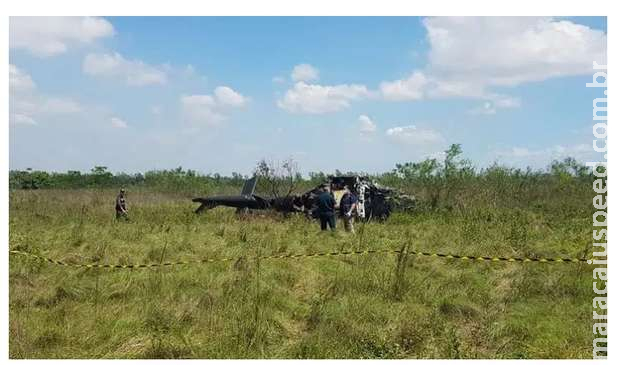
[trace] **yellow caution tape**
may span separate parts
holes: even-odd
[[[149,268],[167,266],[172,266],[224,262],[235,261],[240,258],[207,258],[185,261],[178,261],[157,263],[139,264],[91,264],[69,263],[18,250],[9,250],[10,254],[20,255],[46,262],[62,266],[82,268],[136,269],[141,268]],[[486,261],[497,262],[501,261],[510,262],[559,262],[570,263],[587,262],[586,258],[555,258],[517,257],[500,257],[472,256],[412,251],[406,251],[407,255],[435,257],[476,261]],[[316,257],[357,255],[376,254],[400,254],[404,252],[397,249],[384,249],[376,250],[368,249],[370,250],[348,251],[322,252],[298,254],[279,254],[263,256],[259,256],[258,259],[294,259]]]

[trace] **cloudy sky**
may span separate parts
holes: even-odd
[[[248,173],[261,157],[277,160],[293,157],[304,171],[388,171],[397,163],[439,157],[450,143],[461,143],[466,155],[480,168],[496,161],[511,166],[543,168],[553,159],[572,156],[584,161],[599,158],[592,151],[592,102],[601,92],[584,86],[592,77],[592,62],[606,63],[606,18],[451,18],[398,17],[380,18],[131,18],[36,18],[12,17],[9,22],[10,66],[9,136],[11,169],[88,170],[95,165],[107,166],[113,171],[135,172],[181,166],[203,172]]]

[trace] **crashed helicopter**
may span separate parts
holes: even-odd
[[[412,210],[415,206],[415,198],[401,193],[391,188],[381,186],[362,176],[355,175],[351,176],[330,176],[327,182],[316,187],[300,195],[294,195],[282,197],[267,198],[254,194],[258,178],[255,176],[245,181],[240,195],[228,196],[199,197],[191,200],[201,204],[194,212],[199,213],[220,206],[237,208],[238,213],[250,210],[273,210],[284,213],[300,213],[313,218],[317,218],[316,199],[321,192],[322,185],[329,184],[337,204],[344,193],[344,187],[348,186],[357,195],[359,202],[356,213],[358,218],[368,220],[376,220],[383,221],[387,219],[394,210]]]

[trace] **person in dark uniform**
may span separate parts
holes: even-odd
[[[343,218],[345,230],[348,232],[355,233],[354,226],[353,227],[354,219],[354,213],[356,209],[358,203],[358,199],[356,195],[352,193],[349,186],[345,185],[344,188],[345,192],[342,197],[339,204],[340,210],[340,214]]]
[[[333,196],[330,192],[330,188],[328,184],[324,184],[323,187],[323,192],[318,195],[317,202],[317,208],[320,221],[321,230],[326,230],[328,225],[332,231],[336,231],[335,210],[336,202]]]
[[[115,209],[116,211],[116,218],[117,220],[121,218],[121,217],[127,220],[129,219],[127,209],[125,195],[125,189],[121,188],[119,193],[116,199]]]

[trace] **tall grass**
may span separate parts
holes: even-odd
[[[561,185],[537,187],[538,191],[549,189],[550,196],[527,190],[526,203],[509,204],[482,191],[451,190],[453,209],[441,204],[435,209],[421,209],[414,215],[394,214],[386,224],[370,223],[359,227],[357,236],[347,235],[342,228],[336,234],[320,233],[317,223],[296,216],[285,219],[277,215],[257,215],[240,218],[231,209],[219,208],[195,216],[192,201],[176,193],[132,189],[129,193],[130,222],[115,222],[113,205],[115,189],[68,190],[21,190],[10,192],[10,247],[70,262],[137,263],[212,257],[235,257],[233,262],[130,270],[76,269],[51,265],[16,256],[10,256],[10,358],[587,358],[591,356],[591,276],[580,264],[479,262],[385,254],[278,260],[256,260],[257,256],[274,253],[330,251],[349,248],[370,249],[396,248],[474,255],[582,256],[591,238],[590,201],[581,185],[569,183],[573,195],[561,194]],[[519,194],[518,187],[509,194]]]

